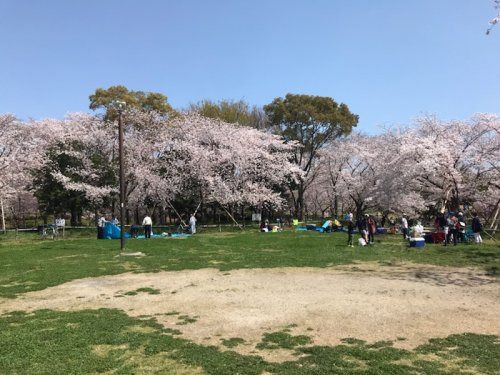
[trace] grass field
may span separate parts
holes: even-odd
[[[393,342],[366,342],[347,336],[340,346],[315,346],[307,334],[295,334],[292,326],[265,333],[257,347],[268,351],[285,349],[293,352],[297,359],[274,363],[256,355],[238,353],[232,350],[246,343],[241,337],[221,338],[221,347],[197,344],[181,337],[176,329],[166,328],[150,316],[132,317],[121,310],[111,309],[74,311],[39,310],[34,312],[9,312],[0,317],[0,373],[11,374],[107,373],[240,374],[280,373],[289,374],[468,374],[473,373],[498,374],[500,370],[500,344],[497,336],[471,333],[463,333],[435,339],[411,349],[402,349]],[[89,237],[70,237],[63,240],[41,241],[35,235],[0,236],[0,297],[11,300],[27,292],[41,290],[77,279],[130,272],[138,273],[216,268],[222,271],[241,269],[291,267],[327,267],[358,262],[377,262],[390,265],[406,262],[444,266],[480,268],[488,275],[497,275],[500,264],[500,246],[491,241],[482,245],[464,244],[456,246],[428,245],[423,249],[408,248],[399,236],[379,236],[374,246],[350,248],[346,246],[346,235],[342,233],[326,234],[304,232],[264,233],[250,231],[242,233],[220,233],[202,234],[186,239],[131,240],[127,242],[127,251],[142,251],[146,257],[120,257],[118,241],[99,241]],[[141,292],[155,295],[160,292],[153,288],[130,288],[125,297],[132,298]],[[184,316],[182,324],[189,324],[196,319]]]
[[[154,272],[169,270],[197,269],[211,267],[225,271],[244,268],[297,267],[323,267],[351,263],[356,261],[401,262],[405,261],[426,264],[461,267],[474,266],[493,274],[497,273],[500,267],[500,243],[491,241],[482,245],[460,244],[456,246],[428,245],[423,249],[409,248],[399,236],[378,236],[374,246],[348,248],[345,244],[347,236],[343,233],[323,234],[311,232],[260,233],[253,231],[244,233],[224,233],[202,234],[186,239],[128,240],[126,246],[130,252],[142,251],[147,256],[140,258],[119,256],[119,241],[75,237],[62,240],[40,240],[34,235],[7,238],[0,236],[0,297],[14,297],[18,293],[42,289],[80,278],[117,274],[125,272]]]

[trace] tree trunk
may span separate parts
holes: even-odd
[[[131,217],[130,210],[131,209],[127,208],[125,214],[125,223],[122,225],[129,225],[131,220]]]
[[[78,220],[78,213],[74,205],[72,205],[71,210],[71,217],[70,222],[71,226],[77,226]]]
[[[138,204],[135,208],[134,213],[134,218],[135,224],[136,224],[140,223],[139,210]]]
[[[362,217],[364,209],[363,206],[363,202],[355,202],[356,208],[356,218]]]
[[[220,214],[218,218],[217,216],[217,212],[216,209],[212,203],[211,211],[212,209],[212,222],[215,223],[217,222],[217,219],[219,219],[218,221],[220,226]]]
[[[3,201],[3,199],[0,195],[0,208],[1,212],[2,226],[2,230],[5,235],[6,232],[5,217]]]
[[[303,182],[299,183],[298,192],[295,208],[296,214],[299,221],[302,221],[304,216],[304,197]]]
[[[338,195],[335,195],[334,198],[334,217],[337,218],[338,218],[339,213],[338,212]]]

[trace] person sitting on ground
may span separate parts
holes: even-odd
[[[141,227],[135,224],[132,224],[130,227],[130,236],[133,238],[137,238],[139,233],[140,228]]]
[[[273,228],[273,226],[268,222],[270,221],[266,220],[266,224],[268,231],[268,232],[272,232]]]
[[[265,221],[261,221],[260,227],[260,231],[263,232],[268,232],[268,225],[267,220]]]
[[[411,234],[413,238],[419,238],[423,236],[424,228],[421,224],[420,220],[419,222],[418,220],[417,223],[412,229],[412,233]]]
[[[331,232],[332,230],[332,221],[330,220],[326,220],[324,224],[323,225],[324,229],[325,227],[325,232]]]
[[[332,227],[333,231],[337,231],[341,229],[342,227],[342,225],[337,218],[335,218],[332,223]]]

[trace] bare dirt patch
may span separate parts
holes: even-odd
[[[258,350],[254,347],[261,341],[263,334],[288,328],[293,335],[306,335],[312,338],[312,343],[319,345],[338,345],[341,339],[351,337],[372,342],[384,340],[394,341],[397,347],[411,348],[425,342],[432,337],[443,337],[456,333],[468,332],[500,335],[500,282],[478,270],[466,268],[449,268],[415,265],[380,265],[375,262],[326,268],[286,268],[233,270],[229,273],[211,269],[139,274],[133,273],[77,280],[41,291],[25,293],[15,300],[0,299],[0,314],[18,310],[32,311],[37,309],[74,310],[101,308],[118,308],[135,317],[153,317],[166,327],[181,331],[183,336],[198,343],[216,345],[226,350],[220,341],[230,338],[241,338],[244,342],[231,349],[244,354],[259,354],[270,360],[278,361],[295,358],[292,350]],[[122,295],[127,291],[140,288],[152,288],[160,290],[159,294],[140,293],[136,295]]]

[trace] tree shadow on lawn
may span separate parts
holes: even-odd
[[[419,373],[434,374],[463,374],[472,372],[488,374],[496,374],[500,366],[500,348],[498,337],[490,335],[462,334],[439,339],[432,339],[426,344],[411,350],[394,348],[391,342],[384,341],[371,344],[351,338],[336,346],[315,346],[301,336],[266,334],[263,339],[265,343],[277,343],[281,348],[284,344],[301,356],[297,360],[280,363],[270,363],[255,355],[243,355],[216,347],[199,345],[177,337],[178,332],[165,328],[152,319],[131,318],[119,310],[100,309],[71,312],[59,312],[48,310],[40,310],[33,313],[15,312],[0,317],[0,373],[69,373],[78,374],[112,372],[120,374],[169,371],[174,373],[243,374],[260,374],[264,372],[282,374],[411,374]]]
[[[431,269],[423,267],[415,269],[401,270],[391,270],[388,266],[379,276],[382,278],[390,280],[401,280],[425,283],[426,284],[437,286],[444,286],[451,285],[463,287],[474,287],[498,283],[498,279],[490,276],[485,272],[481,274],[477,273],[478,272],[463,270],[465,271],[452,270],[448,271],[444,269]]]

